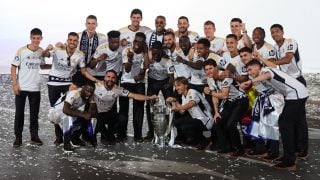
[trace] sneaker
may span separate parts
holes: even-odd
[[[40,139],[39,137],[34,137],[36,138],[31,138],[31,142],[29,142],[33,145],[37,145],[39,146],[43,145],[43,143]]]
[[[250,150],[247,154],[250,156],[257,157],[266,157],[268,155],[267,152],[263,152],[254,150]]]
[[[298,152],[296,155],[298,159],[306,161],[308,159],[309,155],[307,152],[301,151],[303,152]]]
[[[71,144],[76,147],[85,146],[86,146],[86,143],[79,138],[75,138],[71,140]]]
[[[64,152],[74,152],[74,148],[72,147],[71,143],[65,143],[63,148],[64,150]]]
[[[296,164],[294,163],[289,164],[284,162],[281,162],[273,166],[274,167],[277,169],[282,170],[292,171],[296,171],[297,169]]]
[[[206,139],[201,142],[196,146],[196,150],[201,151],[206,149],[210,146],[208,145],[211,145],[211,142],[208,140]]]
[[[55,145],[58,146],[63,143],[63,139],[61,138],[56,137],[55,141],[54,142]]]
[[[134,141],[140,143],[144,141],[142,137],[134,137]]]
[[[234,151],[231,155],[232,157],[236,157],[243,156],[245,152],[244,151],[243,149],[238,149]]]
[[[148,132],[147,136],[142,139],[147,142],[153,141],[151,140],[155,137],[154,136],[152,133]]]
[[[22,144],[22,138],[20,137],[16,137],[16,138],[13,144],[13,148],[17,148],[21,146]]]

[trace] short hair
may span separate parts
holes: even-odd
[[[165,16],[161,15],[158,15],[155,20],[159,18],[163,19],[165,22],[166,20]]]
[[[107,69],[106,74],[110,72],[113,73],[117,78],[117,72],[115,70],[111,69],[109,70],[108,71]]]
[[[81,86],[89,86],[93,88],[95,91],[95,82],[91,81],[87,81]]]
[[[235,38],[233,39],[238,40],[237,36],[234,34],[229,34],[225,37],[228,38]]]
[[[94,15],[89,15],[89,17],[88,15],[86,19],[93,19],[97,21],[97,17]]]
[[[272,28],[277,28],[281,29],[282,32],[283,30],[283,26],[279,24],[274,24],[270,27],[270,31]]]
[[[210,58],[208,59],[205,61],[204,60],[203,67],[204,67],[208,65],[213,65],[211,66],[217,67],[217,65],[216,61]]]
[[[197,44],[203,44],[205,47],[210,48],[211,45],[209,40],[206,38],[200,38],[197,42]]]
[[[252,52],[254,51],[250,48],[245,46],[246,47],[244,47],[239,50],[239,54],[243,52],[253,53]]]
[[[179,83],[180,83],[184,85],[189,85],[188,79],[184,77],[178,77],[173,81]]]
[[[142,11],[139,9],[136,8],[132,10],[130,16],[130,17],[134,14],[140,14],[142,18]]]
[[[189,21],[189,19],[185,16],[180,16],[178,19],[178,20],[183,19],[187,20],[188,23]]]
[[[142,32],[137,32],[135,35],[135,37],[139,37],[143,38],[143,41],[147,40],[146,39],[146,35]]]
[[[247,69],[249,66],[258,65],[261,69],[262,67],[262,65],[260,61],[256,59],[252,59],[252,60],[248,62],[245,66]]]
[[[252,31],[259,30],[261,31],[263,36],[265,37],[265,30],[261,27],[257,27]]]
[[[119,38],[120,36],[120,32],[116,30],[112,30],[107,33],[108,38]]]
[[[71,36],[76,36],[79,40],[79,36],[78,33],[74,32],[70,32],[68,33],[68,37]]]
[[[239,18],[232,18],[230,22],[237,22],[242,23],[242,20]]]
[[[209,20],[205,22],[204,25],[213,25],[211,26],[215,27],[215,23]]]
[[[38,28],[34,28],[30,31],[30,35],[38,35],[42,36],[42,31]]]
[[[156,41],[152,43],[152,49],[162,49],[162,45],[163,46],[161,42],[160,41]]]
[[[175,37],[175,36],[174,32],[170,31],[166,31],[164,34],[164,36],[171,35],[174,37]]]

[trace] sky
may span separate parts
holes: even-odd
[[[67,34],[72,31],[79,32],[85,29],[85,18],[90,14],[96,15],[98,19],[98,25],[97,32],[106,34],[109,30],[117,30],[130,24],[130,13],[133,8],[140,8],[143,12],[143,19],[141,24],[154,29],[154,20],[157,15],[164,15],[167,20],[167,28],[177,29],[177,18],[183,15],[188,17],[190,25],[189,30],[196,31],[202,36],[203,34],[203,23],[207,20],[212,20],[216,25],[216,36],[223,37],[230,33],[229,23],[232,18],[237,17],[241,18],[246,24],[248,34],[251,36],[253,28],[260,26],[266,30],[266,42],[274,44],[270,34],[270,25],[277,23],[282,24],[284,28],[284,37],[297,40],[303,66],[303,72],[320,72],[320,60],[317,55],[320,29],[320,1],[316,0],[270,0],[266,1],[258,0],[208,0],[202,1],[186,0],[182,1],[164,0],[159,1],[145,0],[120,0],[112,1],[92,0],[88,1],[80,0],[56,0],[52,1],[42,0],[30,0],[26,1],[16,0],[0,0],[0,19],[1,25],[0,32],[0,74],[4,74],[9,73],[11,62],[18,48],[24,46],[30,42],[29,35],[31,29],[38,26],[43,32],[43,40],[40,45],[44,48],[49,44],[54,44],[57,42],[65,42],[67,38]]]

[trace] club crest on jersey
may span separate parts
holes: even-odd
[[[269,52],[269,56],[274,56],[275,55],[275,51],[274,50],[270,50]]]
[[[170,66],[169,68],[169,72],[171,72],[171,73],[175,71],[175,70],[174,66]]]
[[[14,60],[15,58],[15,61],[20,61],[20,60],[19,56],[15,56]]]
[[[122,93],[126,95],[130,93],[129,92],[127,89],[123,89],[122,92]]]
[[[245,72],[243,73],[247,72],[247,69],[245,67],[242,67],[242,72]]]

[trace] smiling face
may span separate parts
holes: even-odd
[[[241,60],[244,64],[246,64],[251,61],[253,57],[252,58],[252,53],[246,52],[240,52],[240,56]]]
[[[257,29],[256,29],[253,31],[252,38],[254,42],[254,43],[259,44],[263,43],[264,41],[265,36],[264,35],[262,31],[263,30]]]
[[[237,50],[237,46],[238,42],[237,39],[233,38],[234,37],[230,37],[226,39],[226,42],[227,48],[229,52],[236,52]]]
[[[180,33],[186,33],[184,32],[188,31],[189,25],[189,23],[187,19],[179,19],[178,22],[178,29]]]
[[[210,24],[208,25],[204,25],[204,33],[207,39],[208,38],[213,38],[214,36],[214,34],[216,30],[214,26]]]
[[[93,96],[94,92],[94,87],[93,87],[89,85],[85,85],[82,87],[81,94],[81,98],[85,101],[87,101]]]
[[[284,38],[284,36],[283,38],[284,33],[280,28],[276,27],[272,28],[271,29],[271,35],[274,40],[274,41],[278,43],[278,42],[282,42]]]
[[[116,84],[117,80],[117,75],[113,72],[107,72],[104,78],[105,84],[105,85],[108,89],[112,89],[115,84]]]
[[[174,86],[175,84],[175,88],[178,94],[185,94],[188,90],[188,85],[182,83],[178,81],[175,81]]]
[[[42,39],[42,35],[31,35],[30,38],[31,42],[31,46],[35,48],[36,50],[38,48]]]
[[[85,22],[86,30],[89,34],[94,34],[98,25],[97,21],[96,19],[88,18],[90,19],[86,19],[86,24]]]
[[[260,68],[261,69],[259,65],[251,65],[247,67],[247,70],[248,74],[254,78],[258,76],[259,76],[260,72]]]
[[[213,65],[205,65],[204,70],[207,76],[207,77],[212,78],[213,78],[218,74],[218,70],[216,66],[215,68]]]
[[[77,46],[79,42],[79,40],[77,36],[69,35],[67,41],[67,45],[68,49],[72,50],[77,48]]]
[[[165,19],[161,18],[162,17],[157,17],[155,21],[155,25],[157,33],[158,32],[164,32],[166,24],[166,23]]]
[[[132,14],[130,18],[131,21],[131,25],[135,27],[141,26],[140,25],[141,20],[142,22],[142,16],[139,14]]]

